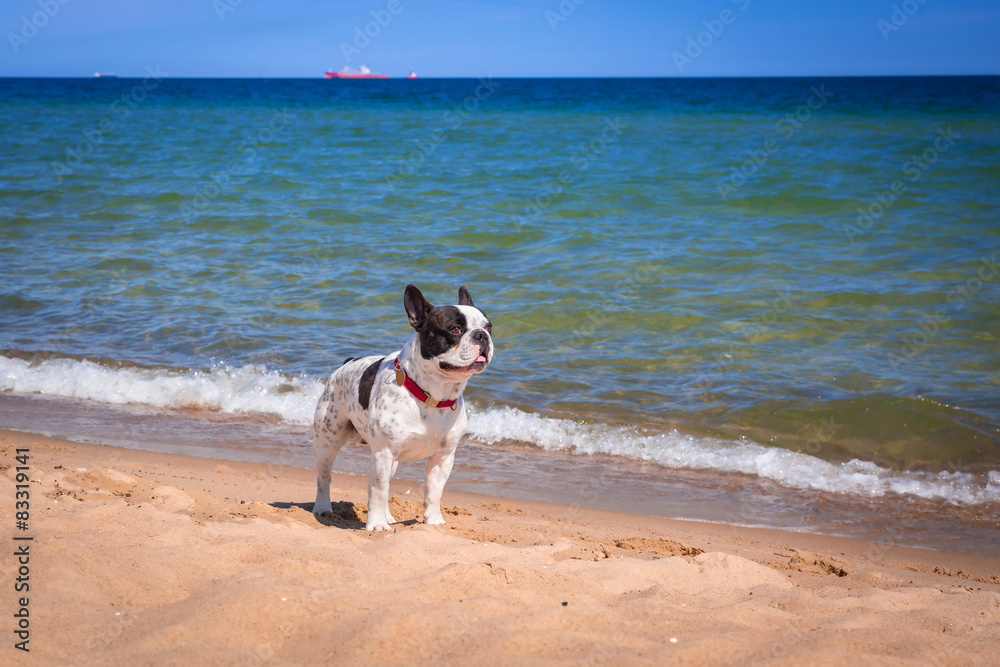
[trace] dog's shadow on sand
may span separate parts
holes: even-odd
[[[335,527],[343,529],[364,530],[366,526],[367,514],[367,506],[347,501],[332,502],[332,511],[317,515],[312,515],[318,524],[329,527]],[[311,513],[315,504],[311,502],[304,503],[288,502],[273,502],[269,505],[277,509],[285,509],[298,508],[303,509]],[[416,519],[398,521],[396,525],[403,525],[407,526],[419,523]]]

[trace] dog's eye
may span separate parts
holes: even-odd
[[[459,335],[462,333],[462,328],[456,325],[451,328],[450,331],[452,334]]]

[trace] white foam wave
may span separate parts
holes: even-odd
[[[314,380],[287,376],[260,366],[250,365],[237,368],[219,366],[207,371],[190,370],[178,371],[150,368],[112,368],[84,360],[66,359],[49,359],[37,364],[0,356],[0,389],[26,393],[37,393],[117,404],[131,403],[170,408],[202,407],[227,413],[259,413],[276,415],[293,424],[311,424],[316,403],[323,389],[322,383]]]
[[[547,450],[562,450],[580,454],[611,454],[655,463],[671,468],[706,469],[754,475],[773,480],[786,487],[879,497],[890,493],[911,495],[931,500],[942,500],[959,504],[977,504],[1000,501],[1000,472],[994,471],[983,477],[962,472],[899,472],[860,460],[838,464],[805,454],[749,442],[740,442],[687,435],[675,431],[653,434],[644,434],[635,429],[588,424],[539,416],[508,407],[470,413],[468,434],[489,445],[506,440],[530,443]]]
[[[791,488],[810,489],[875,497],[893,493],[963,504],[977,504],[1000,501],[1000,472],[994,471],[983,477],[961,472],[898,472],[858,459],[839,465],[806,454],[750,443],[687,435],[675,431],[647,434],[635,429],[544,417],[507,407],[470,410],[468,436],[487,445],[512,440],[554,451],[570,451],[577,454],[607,454],[652,462],[671,468],[702,469],[757,475]],[[135,403],[168,408],[200,407],[227,413],[272,414],[292,424],[311,425],[315,406],[324,386],[312,378],[291,377],[253,364],[237,368],[221,366],[205,371],[127,367],[113,368],[84,360],[52,359],[37,363],[0,356],[0,390],[68,397],[117,404]]]

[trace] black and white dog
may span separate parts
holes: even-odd
[[[492,324],[485,314],[475,306],[466,287],[459,288],[459,305],[435,307],[428,302],[418,288],[411,284],[404,291],[404,307],[414,332],[400,351],[384,356],[371,356],[349,359],[330,376],[316,410],[314,421],[314,446],[318,476],[314,515],[332,511],[329,492],[332,463],[343,445],[356,435],[370,447],[371,459],[369,474],[367,531],[389,530],[394,520],[388,509],[389,482],[399,462],[426,458],[424,519],[427,524],[443,524],[440,499],[453,465],[456,448],[468,424],[462,393],[470,377],[483,371],[493,358]]]

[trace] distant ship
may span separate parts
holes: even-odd
[[[415,71],[416,70],[411,70],[409,74],[404,78],[409,79],[417,79],[418,77]]]
[[[94,77],[97,78],[117,78],[117,74],[110,72],[95,72]]]
[[[390,75],[377,73],[372,73],[367,66],[361,66],[358,72],[351,71],[346,65],[340,72],[329,70],[325,71],[325,78],[330,79],[388,79]]]

